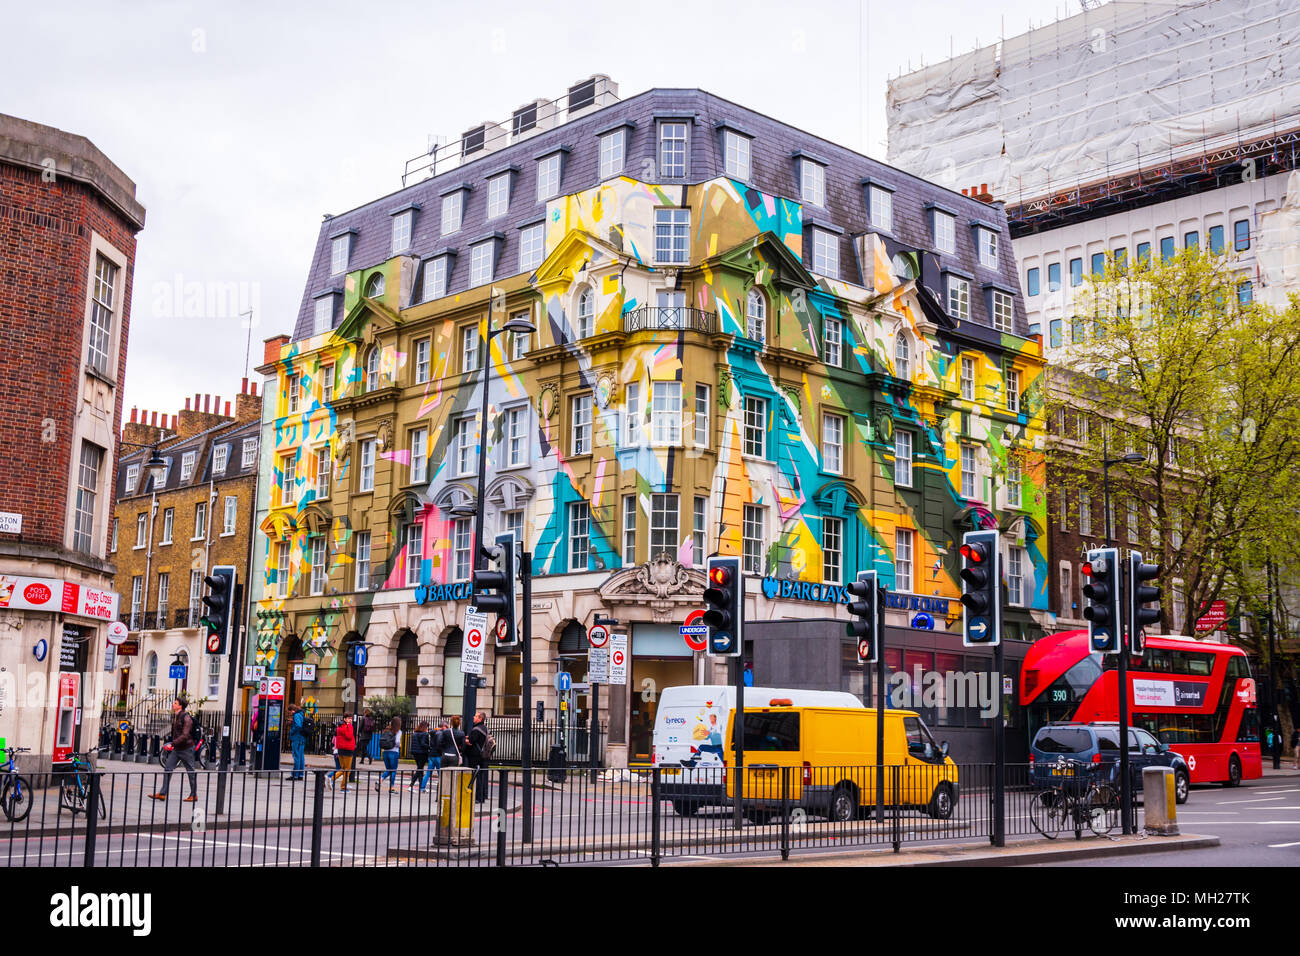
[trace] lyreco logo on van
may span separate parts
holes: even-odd
[[[687,722],[684,717],[666,717],[664,723],[667,725],[675,725],[684,726]]]

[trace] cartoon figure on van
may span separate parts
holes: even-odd
[[[708,766],[722,765],[723,759],[722,733],[719,719],[720,715],[714,701],[705,701],[705,708],[696,715],[697,724],[692,732],[692,740],[701,741],[699,745],[690,747],[691,757],[680,762],[685,767]]]

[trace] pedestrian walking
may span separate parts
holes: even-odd
[[[396,792],[396,774],[400,752],[402,734],[400,717],[393,717],[380,738],[381,755],[385,769],[375,786],[375,791],[380,791],[385,777],[389,779],[390,785],[389,790],[390,794]]]
[[[448,766],[459,765],[459,755],[455,748],[455,742],[452,736],[448,722],[443,720],[437,732],[432,735],[428,765],[420,784],[421,792],[425,790],[433,774],[441,769],[444,762],[453,759],[455,763],[447,762]]]
[[[349,773],[352,771],[353,757],[356,745],[356,739],[353,727],[352,715],[347,714],[336,730],[334,746],[341,769],[331,776],[331,787],[338,785],[341,777],[340,790],[346,792]]]
[[[430,756],[431,745],[428,721],[421,721],[417,726],[416,730],[411,736],[409,751],[416,764],[416,768],[411,777],[408,789],[413,792],[418,782],[422,792],[424,788],[425,768]]]
[[[194,759],[194,718],[185,710],[186,704],[184,697],[177,697],[172,704],[173,715],[171,729],[171,740],[167,747],[167,754],[164,765],[164,780],[160,791],[149,796],[156,800],[167,800],[170,777],[178,762],[182,762],[186,765],[190,788],[190,795],[183,802],[195,802],[197,798],[197,778]]]
[[[489,742],[491,738],[485,725],[485,714],[481,711],[475,714],[473,725],[466,739],[466,764],[475,770],[475,803],[481,803],[486,799],[488,786],[488,776],[486,772],[492,748]]]
[[[290,704],[290,742],[293,760],[293,771],[289,780],[305,780],[305,753],[307,734],[305,722],[306,715],[303,709],[296,704]]]
[[[357,738],[357,764],[358,768],[363,762],[375,763],[370,753],[370,744],[375,731],[376,725],[370,709],[366,708],[358,725],[355,729]]]

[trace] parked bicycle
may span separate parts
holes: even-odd
[[[28,816],[32,805],[32,786],[29,780],[18,773],[16,765],[16,754],[30,752],[30,748],[20,748],[8,747],[4,749],[7,759],[0,767],[3,777],[0,781],[0,809],[11,822],[20,822]]]
[[[68,810],[75,814],[87,811],[87,804],[90,794],[88,785],[81,771],[89,769],[89,764],[82,762],[82,756],[74,753],[69,755],[71,766],[60,778],[60,787],[59,808]],[[102,793],[97,793],[97,814],[100,819],[106,818],[106,808]]]
[[[214,748],[210,736],[203,732],[203,728],[197,722],[193,725],[196,738],[193,751],[198,768],[204,770],[209,769],[209,761],[215,760]],[[171,747],[171,737],[169,733],[164,739],[164,743],[157,754],[150,754],[149,763],[165,765],[166,756]]]
[[[1095,771],[1091,770],[1083,762],[1061,757],[1051,767],[1052,780],[1059,782],[1035,795],[1031,803],[1030,818],[1034,827],[1048,839],[1055,839],[1058,834],[1072,828],[1078,839],[1085,824],[1097,836],[1103,836],[1120,823],[1120,801],[1117,791],[1107,782],[1098,784]]]

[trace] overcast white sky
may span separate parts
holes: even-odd
[[[110,2],[26,3],[0,2],[5,41],[0,63],[0,111],[86,135],[135,181],[148,218],[138,241],[124,406],[174,413],[196,391],[232,397],[244,373],[248,332],[236,312],[254,307],[251,367],[261,363],[261,339],[293,328],[321,215],[346,210],[398,188],[404,161],[424,151],[429,133],[455,136],[479,120],[502,120],[526,100],[560,97],[571,83],[594,73],[609,74],[625,97],[652,87],[699,87],[880,158],[885,156],[887,78],[916,66],[1079,12],[1077,0],[1002,0],[981,4],[949,0],[767,0],[731,5],[661,0],[653,4],[401,2]],[[219,292],[242,289],[244,304],[222,303]]]

